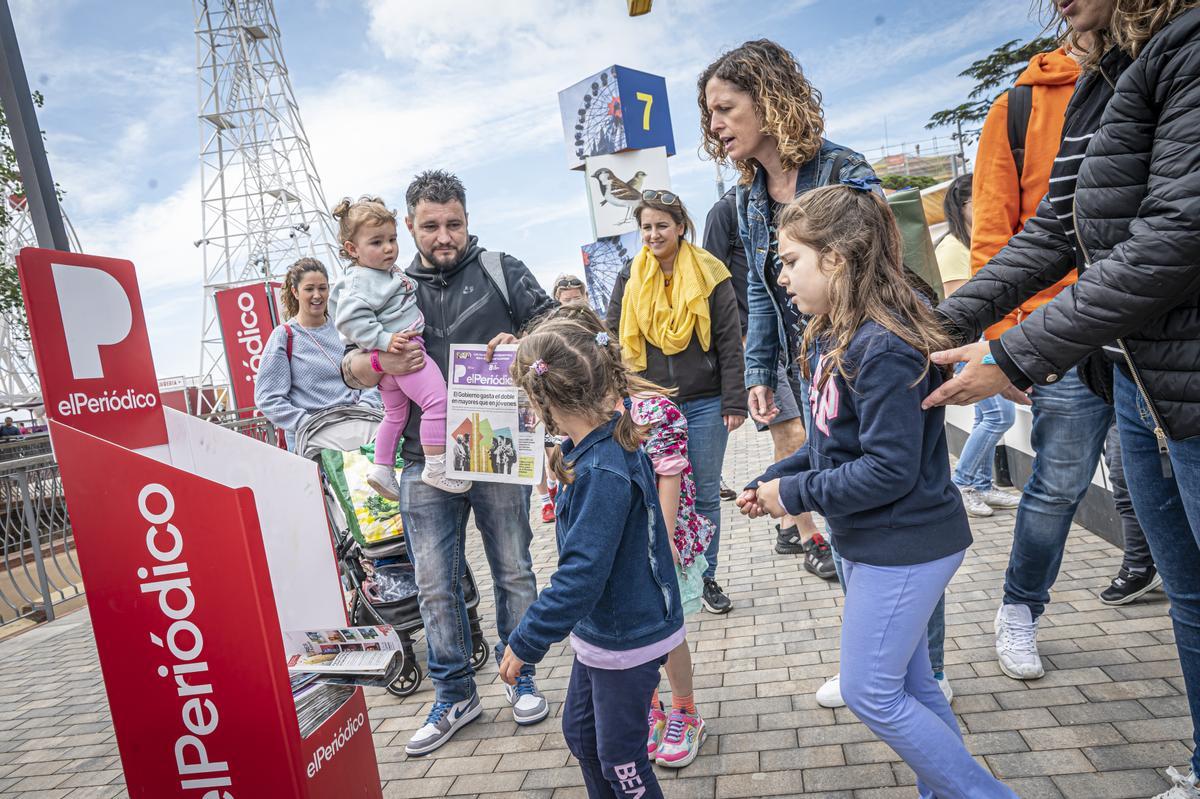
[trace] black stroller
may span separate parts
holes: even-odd
[[[404,659],[399,676],[386,689],[394,695],[404,697],[417,692],[424,675],[413,651],[413,635],[424,626],[418,605],[414,571],[407,550],[397,505],[381,498],[353,476],[369,465],[359,448],[371,443],[383,415],[379,410],[361,405],[332,408],[312,414],[297,432],[295,450],[300,456],[316,461],[320,467],[326,509],[347,600],[349,621],[353,626],[390,624],[401,638]],[[477,670],[487,662],[491,650],[482,632],[477,610],[479,595],[469,565],[461,578],[473,644],[471,663]],[[336,456],[323,455],[324,449],[343,454],[341,465]]]

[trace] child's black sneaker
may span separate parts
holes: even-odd
[[[780,554],[787,554],[791,555],[803,553],[805,550],[805,546],[802,542],[797,529],[794,525],[785,529],[781,529],[780,525],[776,524],[775,528],[777,532],[777,541],[775,545],[775,551]]]
[[[703,606],[706,611],[715,614],[726,614],[733,608],[731,602],[714,578],[705,577],[702,598]]]
[[[804,563],[805,569],[823,579],[835,579],[837,575],[831,548],[828,543],[820,533],[815,533],[810,541],[803,545],[805,554]]]
[[[1151,564],[1145,572],[1135,572],[1122,567],[1107,589],[1100,594],[1101,601],[1108,605],[1122,605],[1130,603],[1161,585],[1162,580],[1155,567]]]

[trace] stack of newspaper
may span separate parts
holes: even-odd
[[[313,731],[352,695],[356,686],[386,687],[398,677],[403,664],[402,646],[399,637],[389,625],[288,632],[284,634],[290,680],[302,737]]]

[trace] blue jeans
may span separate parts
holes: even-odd
[[[925,639],[927,622],[964,556],[964,551],[928,563],[887,567],[842,560],[847,585],[841,639],[841,691],[848,708],[907,763],[917,776],[917,789],[921,799],[1017,799],[1017,795],[976,762],[966,748],[954,714],[933,676]]]
[[[1194,752],[1191,767],[1200,775],[1200,438],[1168,442],[1171,477],[1164,476],[1149,410],[1133,382],[1118,369],[1115,373],[1114,392],[1125,477],[1138,519],[1141,524],[1170,602],[1170,611],[1193,727]]]
[[[721,397],[713,397],[680,402],[679,407],[688,423],[688,455],[696,488],[696,510],[712,522],[715,531],[705,553],[709,565],[704,574],[705,578],[713,578],[716,571],[720,539],[721,515],[720,484],[721,474],[728,438],[721,411]]]
[[[661,798],[663,794],[647,755],[646,728],[652,695],[659,682],[659,669],[665,658],[625,669],[613,670],[589,667],[575,658],[562,713],[563,736],[570,751],[578,760],[589,799],[627,797]]]
[[[1113,417],[1113,408],[1087,389],[1072,368],[1057,383],[1034,387],[1032,394],[1032,423],[1031,444],[1035,454],[1031,475],[1024,488],[1016,516],[1013,542],[1004,587],[1004,604],[1027,604],[1034,618],[1040,616],[1049,600],[1049,590],[1057,578],[1071,522],[1096,470],[1106,436]]]
[[[926,633],[928,653],[932,674],[940,674],[944,672],[945,609],[945,598],[944,593],[937,603],[928,621]],[[831,535],[828,541],[832,555],[839,583],[845,594],[846,584],[843,562],[835,547]]]
[[[957,487],[985,491],[992,488],[994,452],[1006,432],[1015,423],[1015,405],[1009,400],[997,395],[975,403],[974,423],[960,455],[952,480]],[[960,363],[958,371],[965,365]]]
[[[461,580],[466,568],[465,551],[467,518],[472,509],[493,579],[498,639],[495,649],[497,663],[501,660],[509,635],[538,595],[530,553],[532,534],[529,522],[530,487],[477,481],[466,494],[450,494],[422,483],[420,462],[402,471],[400,502],[407,551],[414,567],[419,605],[428,644],[428,670],[435,687],[437,702],[457,702],[471,697],[475,690],[470,659],[473,647]],[[534,674],[533,666],[527,665],[521,673]]]

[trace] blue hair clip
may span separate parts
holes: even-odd
[[[604,332],[598,332],[595,337],[596,344],[602,347],[606,347],[610,344],[610,339],[608,333]]]
[[[881,185],[881,180],[877,177],[872,177],[866,178],[861,177],[857,178],[849,178],[841,181],[841,185],[845,186],[859,192],[868,193],[874,191],[875,186]]]

